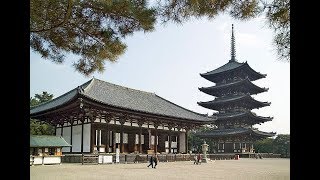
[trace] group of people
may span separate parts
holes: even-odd
[[[198,164],[196,165],[201,164],[201,160],[202,158],[200,152],[199,154],[194,156],[194,164]]]
[[[158,162],[158,158],[156,154],[155,154],[151,156],[149,160],[149,164],[150,163],[147,167],[151,167],[150,166],[153,168],[156,168]]]

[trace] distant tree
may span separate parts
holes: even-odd
[[[30,119],[30,134],[33,135],[53,135],[54,133],[54,127],[51,125],[45,122],[41,122],[34,119]],[[32,107],[48,101],[52,99],[53,98],[53,94],[50,94],[44,91],[42,94],[35,94],[35,96],[30,98],[30,107]]]
[[[115,62],[125,51],[126,46],[122,40],[127,36],[132,34],[137,31],[141,31],[148,32],[153,30],[157,19],[164,23],[170,21],[182,23],[193,17],[199,18],[202,17],[214,18],[219,14],[227,12],[234,18],[244,21],[265,14],[268,26],[275,31],[274,40],[279,58],[290,61],[290,0],[178,0],[159,0],[155,3],[149,6],[146,0],[87,0],[83,1],[77,0],[30,0],[30,45],[31,49],[40,54],[43,58],[48,59],[56,63],[64,63],[66,53],[71,53],[79,56],[78,61],[73,64],[76,70],[85,75],[89,75],[95,72],[103,72],[105,61]]]
[[[216,145],[212,140],[205,138],[201,138],[197,136],[196,137],[196,133],[201,132],[207,132],[217,127],[213,125],[206,125],[204,126],[203,126],[190,132],[188,135],[188,149],[193,151],[202,153],[201,145],[206,141],[206,142],[209,146],[209,150],[208,153],[214,153],[216,149]]]
[[[253,146],[254,146],[255,152],[264,153],[272,153],[273,151],[273,143],[274,139],[270,138],[266,138],[266,139],[256,141]]]
[[[274,145],[275,153],[283,155],[281,156],[283,157],[290,157],[290,134],[279,134],[274,140]]]
[[[35,106],[48,101],[52,99],[53,98],[53,94],[49,94],[49,93],[45,91],[43,92],[41,93],[43,94],[35,94],[34,99],[32,96],[30,99],[30,104],[31,108],[33,106]]]

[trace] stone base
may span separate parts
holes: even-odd
[[[208,158],[202,158],[201,163],[206,163],[210,160]]]

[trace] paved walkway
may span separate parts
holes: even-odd
[[[158,169],[147,168],[148,163],[130,164],[114,164],[92,165],[71,164],[51,165],[42,165],[30,166],[30,180],[53,180],[57,179],[62,180],[103,180],[107,179],[120,180],[139,180],[143,179],[148,180],[165,180],[188,179],[192,180],[199,179],[210,179],[219,180],[223,179],[242,180],[290,180],[290,159],[274,159],[270,158],[258,159],[248,159],[244,158],[239,160],[218,160],[198,165],[194,165],[192,161],[166,162],[159,162],[157,168]]]

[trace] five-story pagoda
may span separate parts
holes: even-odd
[[[209,109],[219,111],[213,115],[217,116],[215,124],[218,128],[205,132],[197,133],[197,136],[212,140],[217,144],[217,153],[253,153],[253,143],[257,140],[274,136],[274,132],[269,133],[260,131],[253,127],[253,125],[263,123],[267,121],[271,121],[273,117],[264,117],[258,116],[253,112],[250,111],[253,109],[271,105],[269,102],[259,102],[250,96],[267,91],[269,89],[259,87],[251,82],[266,77],[266,75],[255,71],[246,62],[242,63],[238,62],[235,57],[235,39],[232,24],[231,51],[231,58],[228,63],[216,69],[206,73],[199,74],[204,78],[216,84],[215,86],[198,88],[204,93],[217,97],[213,100],[208,102],[198,102],[199,105]]]

